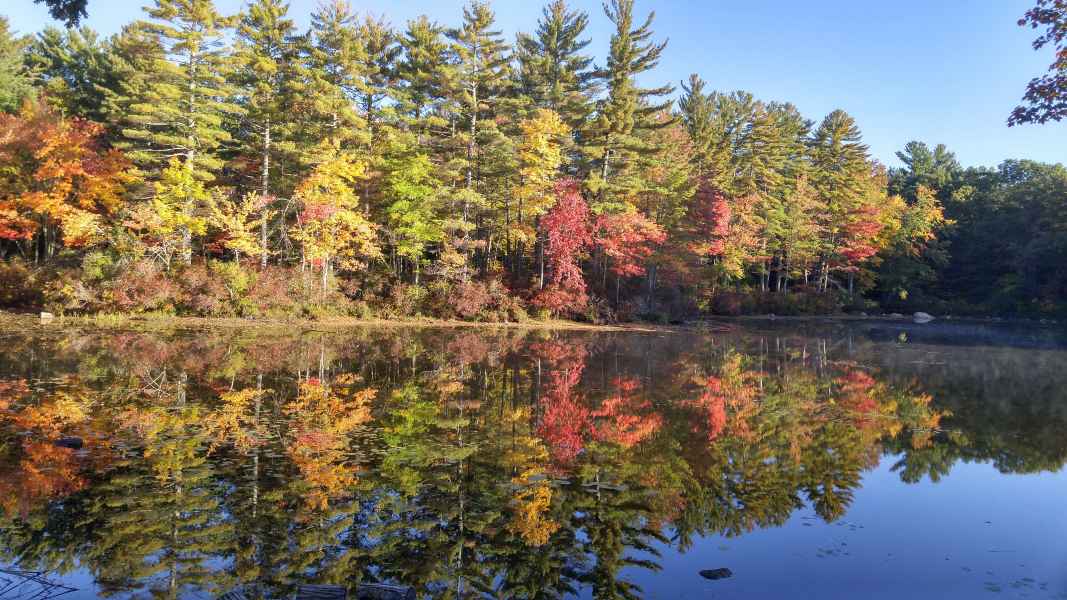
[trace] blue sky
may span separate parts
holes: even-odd
[[[1067,162],[1067,123],[1008,128],[1004,121],[1023,93],[1029,79],[1043,72],[1051,60],[1051,49],[1035,52],[1030,45],[1035,32],[1016,26],[1017,19],[1033,4],[1033,0],[895,0],[891,2],[857,2],[853,0],[636,0],[639,15],[656,10],[655,32],[670,42],[658,69],[643,79],[646,84],[677,83],[695,71],[715,90],[747,89],[761,99],[793,102],[806,116],[817,121],[837,107],[855,116],[874,157],[893,166],[899,164],[893,154],[912,139],[948,145],[964,165],[995,165],[1006,158],[1028,158],[1050,162]],[[422,13],[447,26],[458,22],[464,0],[352,0],[358,10],[384,16],[396,26]],[[124,23],[141,16],[138,0],[90,0],[88,25],[104,33],[115,33]],[[510,39],[518,30],[532,30],[543,4],[538,0],[495,0],[499,27]],[[10,0],[1,10],[19,33],[35,32],[51,22],[45,9],[29,0]],[[599,0],[569,0],[572,5],[590,13],[590,51],[602,64],[611,30]],[[291,0],[291,15],[304,27],[318,0]],[[215,0],[222,11],[237,12],[245,0]]]

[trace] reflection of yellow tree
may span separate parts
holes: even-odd
[[[507,525],[508,530],[519,536],[530,546],[543,546],[561,525],[548,516],[551,507],[553,492],[546,472],[549,460],[549,453],[543,442],[528,432],[513,435],[503,457],[503,463],[513,475],[511,481],[514,490],[511,501],[512,515]],[[526,430],[531,417],[529,406],[505,411],[503,418],[504,432],[508,428]]]
[[[263,392],[253,387],[220,394],[221,407],[206,416],[205,423],[212,437],[212,450],[229,441],[239,452],[246,452],[263,442],[264,427],[257,418],[252,408]]]
[[[339,377],[331,387],[316,378],[300,383],[298,395],[286,405],[284,411],[290,419],[291,436],[286,449],[287,454],[297,467],[301,475],[305,506],[313,510],[326,510],[331,499],[338,496],[355,484],[358,466],[348,460],[349,435],[357,428],[371,420],[370,403],[377,391],[370,388],[352,389],[359,379],[352,374]]]

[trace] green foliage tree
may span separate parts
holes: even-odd
[[[0,16],[0,111],[11,113],[17,111],[24,100],[32,95],[32,85],[30,76],[23,66],[23,52],[30,42],[25,37],[17,37],[10,29],[10,24],[6,17]]]

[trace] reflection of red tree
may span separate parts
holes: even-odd
[[[704,391],[698,401],[699,406],[704,409],[707,419],[707,434],[709,442],[717,439],[724,429],[726,424],[726,403],[721,380],[717,377],[709,377],[705,385]]]
[[[327,386],[316,377],[299,384],[299,394],[285,405],[284,411],[290,420],[289,425],[292,436],[286,446],[286,453],[298,468],[301,476],[300,486],[305,506],[312,510],[325,510],[331,500],[347,492],[355,485],[358,466],[349,462],[347,453],[350,433],[371,420],[370,403],[376,394],[373,388],[359,388],[357,377],[345,375],[337,378],[332,386]]]
[[[550,367],[540,400],[541,417],[537,427],[537,433],[546,443],[554,460],[558,463],[570,463],[583,448],[583,433],[589,428],[590,412],[583,404],[583,397],[575,392],[584,370],[587,353],[584,346],[577,344],[568,344],[552,341],[532,345],[532,350],[543,359],[549,361]]]
[[[81,474],[86,465],[82,454],[69,448],[57,446],[54,441],[64,435],[75,435],[85,438],[85,444],[94,449],[98,462],[107,462],[106,444],[98,444],[88,421],[87,401],[76,393],[56,392],[36,402],[30,400],[30,388],[25,380],[0,381],[0,423],[10,424],[13,429],[25,434],[15,446],[19,448],[19,462],[12,461],[10,470],[0,474],[0,508],[7,513],[17,512],[24,517],[32,510],[45,502],[66,496],[84,488],[87,482]]]
[[[876,381],[867,373],[859,369],[849,368],[843,375],[835,379],[834,383],[840,388],[840,394],[837,400],[839,404],[854,414],[857,425],[862,426],[867,426],[873,423],[872,416],[878,412],[879,406],[875,394]]]
[[[741,355],[730,353],[724,359],[719,374],[706,378],[700,397],[691,403],[698,411],[702,418],[696,429],[704,428],[709,442],[714,441],[728,429],[730,434],[743,438],[750,437],[749,420],[758,409],[757,401],[760,391],[756,382],[760,376],[759,372],[746,370],[743,364]]]
[[[458,363],[465,365],[487,360],[493,349],[490,345],[489,340],[480,332],[474,333],[462,333],[458,334],[448,342],[447,347],[448,355],[454,358]]]
[[[610,441],[628,448],[634,446],[658,431],[662,424],[662,417],[652,410],[651,402],[635,393],[640,389],[640,381],[632,377],[618,377],[612,383],[617,393],[603,401],[599,409],[589,414],[597,421],[592,435],[599,441]]]

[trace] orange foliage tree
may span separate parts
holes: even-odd
[[[105,222],[122,206],[124,187],[130,180],[127,161],[118,150],[105,148],[102,143],[103,126],[80,119],[65,119],[42,102],[27,102],[17,115],[0,114],[0,239],[25,241],[41,235],[45,257],[54,252],[57,241],[74,248],[103,242]]]

